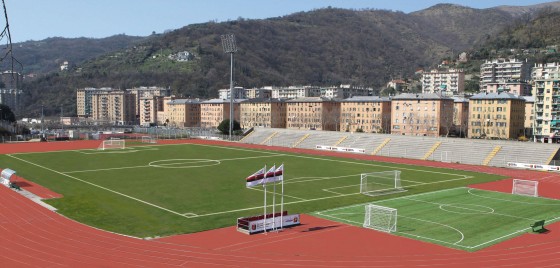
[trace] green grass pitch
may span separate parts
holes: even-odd
[[[530,224],[543,219],[548,223],[560,220],[560,200],[531,197],[461,187],[456,188],[372,202],[373,204],[397,209],[397,230],[394,234],[439,244],[449,247],[470,251],[475,251],[518,235],[532,231]],[[327,210],[315,213],[318,216],[360,226],[364,223],[365,204],[351,206]]]
[[[237,217],[251,216],[263,213],[263,187],[245,188],[245,178],[264,166],[284,164],[285,209],[292,213],[307,213],[390,198],[464,186],[470,184],[498,180],[500,176],[463,171],[357,160],[345,158],[326,157],[227,147],[188,144],[128,147],[123,150],[87,150],[13,154],[0,156],[3,167],[16,170],[18,175],[63,194],[64,198],[45,200],[63,215],[92,226],[119,233],[140,237],[151,237],[194,232],[235,225]],[[377,197],[371,197],[359,194],[360,173],[400,170],[402,183],[407,192]],[[272,203],[272,186],[268,186],[268,206]],[[281,201],[278,187],[276,202]]]

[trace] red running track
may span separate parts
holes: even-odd
[[[0,267],[223,267],[428,267],[558,267],[560,263],[560,224],[547,225],[548,233],[539,235],[527,234],[474,253],[465,252],[427,243],[303,215],[302,219],[303,225],[282,232],[249,236],[236,232],[233,227],[198,233],[151,240],[143,240],[111,233],[86,226],[48,210],[6,187],[0,187]],[[413,160],[345,154],[346,157],[403,163],[447,167],[485,172],[539,180],[560,190],[560,177],[547,173],[472,166]],[[262,146],[250,146],[266,149],[326,155],[328,153],[309,150],[299,150]],[[242,144],[188,140],[188,142],[217,144],[231,146],[247,146]],[[498,190],[506,183],[487,184],[476,187]],[[44,150],[57,149],[50,146]],[[77,141],[78,148],[84,145]]]

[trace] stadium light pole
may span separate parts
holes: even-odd
[[[233,100],[235,96],[233,90],[233,69],[234,53],[237,52],[237,48],[235,40],[235,36],[232,34],[221,35],[222,44],[224,52],[230,54],[230,108],[229,115],[230,113],[229,128],[229,140],[232,141],[233,121],[234,121],[233,110],[234,101]]]

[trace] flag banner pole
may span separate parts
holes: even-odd
[[[273,205],[272,209],[273,209],[272,215],[273,213],[273,218],[275,218],[275,209],[276,205],[275,201],[276,191],[276,181],[274,181],[273,188]],[[276,220],[273,220],[273,229],[276,230]]]
[[[284,200],[284,180],[283,178],[285,174],[284,173],[284,163],[282,163],[282,177],[283,175],[281,182],[281,224],[280,228],[283,229],[283,222]]]
[[[267,196],[266,195],[266,179],[267,173],[266,164],[264,170],[265,170],[264,181],[263,185],[264,189],[264,217],[263,228],[265,235],[266,233],[266,218],[267,220],[266,213],[267,209],[266,208],[267,203],[266,200]]]

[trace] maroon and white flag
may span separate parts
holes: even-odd
[[[283,164],[277,168],[273,167],[275,169],[273,170],[269,170],[266,175],[266,181],[267,183],[271,182],[275,182],[282,181],[283,179]]]
[[[263,183],[264,183],[265,173],[265,168],[262,168],[253,174],[247,177],[246,180],[246,187],[251,187],[259,185]]]

